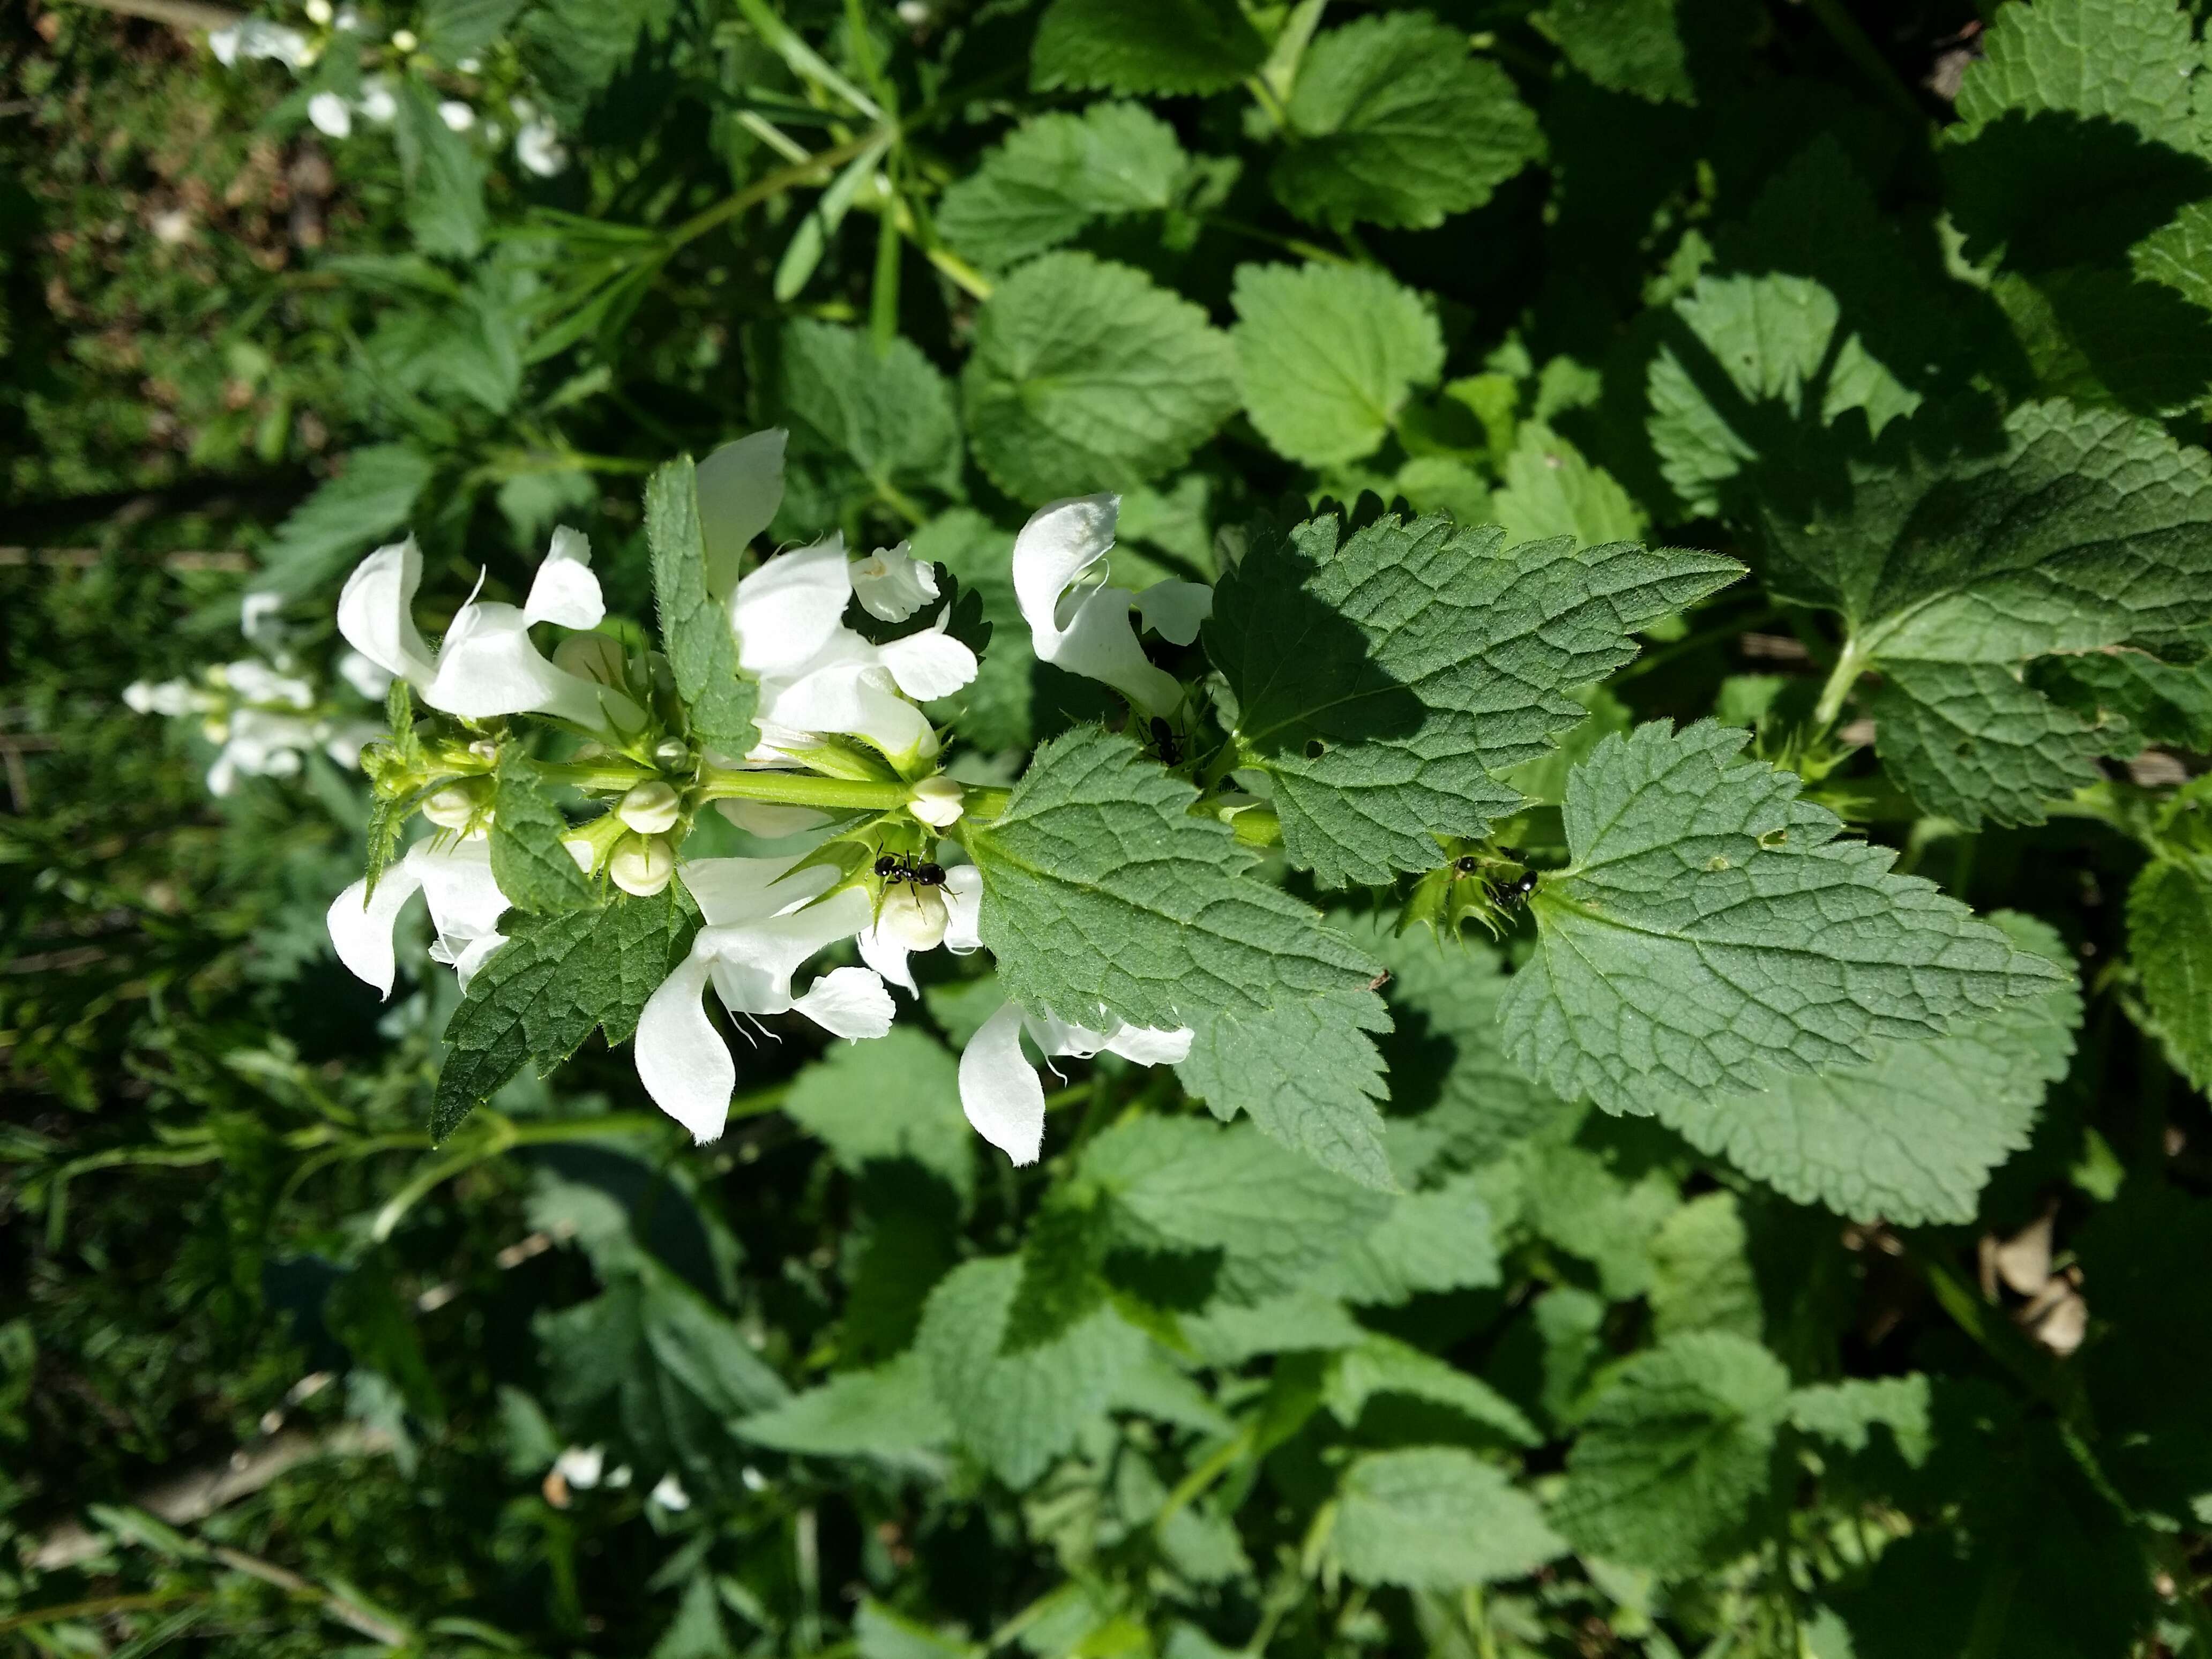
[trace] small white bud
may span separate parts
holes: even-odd
[[[653,752],[656,762],[664,766],[679,765],[688,758],[688,749],[680,739],[672,738],[664,740],[657,745]]]
[[[411,30],[403,27],[393,33],[391,38],[391,44],[395,50],[404,54],[415,52],[419,45],[418,38]]]
[[[468,746],[471,754],[489,762],[496,762],[498,751],[497,746],[492,740],[480,738],[471,742]]]
[[[476,816],[477,805],[470,793],[458,786],[435,791],[422,805],[422,813],[430,822],[442,829],[465,830]]]
[[[885,894],[878,921],[879,933],[909,951],[925,951],[934,948],[944,940],[948,918],[944,898],[936,890],[903,884],[893,886]]]
[[[940,775],[923,780],[915,785],[908,805],[913,815],[921,822],[940,829],[947,827],[959,820],[963,812],[964,789],[952,778]]]
[[[609,878],[625,892],[639,897],[653,897],[666,888],[675,872],[673,848],[665,836],[656,836],[624,837],[608,862]]]
[[[597,849],[589,839],[582,837],[565,838],[562,843],[584,875],[592,875],[597,862]]]
[[[307,15],[311,21],[319,27],[329,26],[336,14],[330,0],[306,0],[304,9]]]
[[[635,785],[623,797],[617,811],[626,827],[642,835],[657,836],[673,829],[680,815],[681,803],[678,792],[666,782],[655,780]]]

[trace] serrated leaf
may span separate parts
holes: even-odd
[[[1267,52],[1264,44],[1231,0],[1055,0],[1039,23],[1031,59],[1031,82],[1034,88],[1102,88],[1125,94],[1177,94],[1216,92],[1230,87],[1259,67]]]
[[[2201,752],[2212,748],[2212,659],[2185,666],[2169,664],[2140,651],[2118,650],[2039,659],[2031,664],[2026,678],[2038,690],[2088,720],[2103,719],[2107,753],[2123,753],[2116,722],[2124,720],[2131,738]]]
[[[1144,1358],[1146,1339],[1104,1306],[1051,1340],[1011,1355],[1002,1350],[1020,1279],[1020,1264],[1012,1257],[968,1261],[942,1281],[929,1298],[915,1343],[939,1405],[951,1420],[958,1440],[1010,1486],[1027,1486],[1074,1443],[1080,1431],[1106,1408],[1120,1378]]]
[[[1170,1030],[1232,1009],[1263,1012],[1285,1001],[1364,988],[1376,966],[1297,899],[1245,874],[1254,860],[1223,823],[1188,814],[1196,791],[1146,757],[1133,738],[1091,727],[1069,732],[1042,748],[998,819],[965,830],[968,848],[983,878],[980,931],[1006,994],[1030,1007],[1095,1030],[1112,1020]]]
[[[968,422],[977,459],[1006,493],[1020,501],[1037,501],[1143,483],[1182,465],[1237,407],[1234,355],[1225,335],[1211,327],[1202,309],[1156,286],[1139,271],[1074,252],[1058,252],[1030,262],[998,287],[977,317],[974,350],[963,378]]]
[[[1415,386],[1432,386],[1443,366],[1443,343],[1437,319],[1415,294],[1373,267],[1314,264],[1301,266],[1249,264],[1237,268],[1232,300],[1240,321],[1233,330],[1243,404],[1254,424],[1279,453],[1310,466],[1323,467],[1355,461],[1374,452],[1390,433]]]
[[[569,826],[566,818],[540,789],[530,763],[511,746],[501,751],[495,775],[494,817],[489,839],[492,873],[501,893],[518,908],[544,915],[578,908],[593,902],[592,889],[561,841]]]
[[[1544,1438],[1519,1408],[1486,1383],[1435,1356],[1389,1336],[1367,1335],[1337,1358],[1329,1372],[1323,1394],[1328,1409],[1347,1430],[1356,1426],[1369,1401],[1379,1395],[1402,1395],[1447,1407],[1517,1443],[1534,1447]]]
[[[1164,210],[1174,204],[1191,163],[1171,127],[1139,105],[1108,102],[1074,113],[1052,112],[1033,117],[985,155],[975,169],[947,189],[937,211],[937,228],[949,243],[990,269],[1003,270],[1068,240],[1098,217]]]
[[[1462,1176],[1437,1188],[1400,1195],[1382,1220],[1332,1262],[1304,1281],[1314,1291],[1358,1305],[1399,1306],[1418,1295],[1495,1286],[1503,1280],[1487,1205],[1474,1181]]]
[[[533,1058],[543,1076],[573,1054],[595,1026],[603,1026],[610,1046],[629,1039],[647,1000],[683,958],[699,923],[696,908],[678,883],[654,898],[626,897],[604,907],[570,911],[543,919],[509,910],[501,924],[509,937],[477,969],[446,1030],[447,1055],[433,1100],[431,1132],[441,1140]]]
[[[409,76],[399,78],[394,133],[406,192],[407,220],[418,249],[425,254],[471,259],[480,250],[490,224],[483,194],[487,168],[465,139],[445,124],[424,77]]]
[[[433,463],[416,451],[399,443],[356,448],[347,455],[343,470],[325,483],[286,517],[260,559],[261,566],[247,591],[297,599],[321,588],[351,559],[380,538],[404,526],[434,473]]]
[[[1189,1054],[1176,1068],[1183,1085],[1226,1122],[1242,1110],[1268,1137],[1341,1176],[1379,1190],[1394,1190],[1397,1184],[1382,1146],[1383,1121],[1377,1107],[1390,1091],[1373,1035],[1389,1031],[1392,1022],[1379,997],[1364,988],[1282,1002],[1268,1012],[1224,1011],[1197,1028]]]
[[[1352,1183],[1267,1140],[1246,1125],[1223,1128],[1200,1119],[1141,1118],[1119,1126],[1092,1141],[1084,1154],[1080,1172],[1109,1196],[1124,1241],[1140,1249],[1220,1254],[1213,1285],[1231,1300],[1253,1303],[1296,1289],[1388,1219],[1393,1200]]]
[[[1342,1571],[1355,1582],[1440,1591],[1522,1577],[1565,1551],[1565,1543],[1547,1523],[1536,1500],[1512,1486],[1504,1471],[1458,1448],[1422,1447],[1367,1454],[1346,1466],[1337,1492],[1337,1511],[1328,1547]]]
[[[1656,102],[1696,103],[1676,0],[1553,0],[1540,20],[1572,66],[1597,85]]]
[[[2152,860],[2137,875],[2130,890],[2127,909],[2129,948],[2154,1020],[2180,1067],[2198,1089],[2212,1086],[2212,875],[2199,860],[2163,857]]]
[[[1724,586],[1741,568],[1716,554],[1618,544],[1577,550],[1565,539],[1507,548],[1501,529],[1457,529],[1438,514],[1405,524],[1392,514],[1356,531],[1339,547],[1340,521],[1318,518],[1285,533],[1255,534],[1241,563],[1220,581],[1205,635],[1208,653],[1237,696],[1237,738],[1252,762],[1269,772],[1289,856],[1327,886],[1377,883],[1442,863],[1437,836],[1480,836],[1523,799],[1496,775],[1543,754],[1587,713],[1565,690],[1599,679],[1634,656],[1632,630]]]
[[[652,555],[653,586],[662,641],[678,692],[687,706],[691,729],[700,738],[733,759],[750,750],[758,738],[753,717],[757,703],[757,684],[740,672],[738,643],[727,613],[709,595],[694,463],[687,455],[659,468],[648,483],[646,502],[647,532]]]
[[[769,1410],[738,1420],[732,1429],[741,1438],[795,1455],[817,1457],[866,1458],[933,1475],[941,1473],[945,1461],[935,1450],[952,1437],[953,1424],[936,1399],[921,1355],[911,1351],[873,1370],[844,1373]]]
[[[428,0],[422,9],[420,33],[423,51],[449,66],[483,52],[507,28],[526,0]]]
[[[800,318],[752,337],[757,418],[788,426],[791,485],[771,531],[794,538],[811,538],[852,500],[902,500],[905,491],[919,489],[951,496],[961,493],[962,440],[951,384],[913,342],[900,337],[878,352],[867,331]],[[810,489],[800,483],[810,471],[817,474]],[[821,499],[825,488],[841,499]]]
[[[923,1031],[902,1023],[879,1040],[834,1047],[799,1072],[782,1105],[786,1115],[827,1144],[840,1166],[857,1176],[871,1164],[906,1158],[939,1176],[964,1200],[972,1196],[975,1184],[975,1136],[960,1108],[957,1062],[946,1048]]]
[[[1286,107],[1294,141],[1275,164],[1270,179],[1278,199],[1302,219],[1342,227],[1364,221],[1397,228],[1428,228],[1488,200],[1496,188],[1544,153],[1541,131],[1504,70],[1488,60],[1468,58],[1467,35],[1419,11],[1360,18],[1316,37],[1304,54]]]
[[[1831,812],[1798,798],[1799,779],[1759,763],[1735,761],[1747,734],[1706,722],[1676,732],[1662,722],[1606,738],[1570,776],[1564,818],[1572,864],[1546,879],[1529,902],[1540,925],[1537,951],[1511,981],[1500,1013],[1509,1055],[1530,1075],[1568,1098],[1588,1097],[1609,1111],[1646,1115],[1666,1096],[1771,1087],[1778,1076],[1863,1066],[1874,1043],[1943,1035],[2013,1000],[2051,990],[2064,975],[1923,880],[1891,874],[1893,851],[1837,839],[1844,826]]]
[[[1790,1376],[1779,1361],[1756,1343],[1728,1333],[1707,1331],[1674,1337],[1628,1361],[1594,1404],[1568,1455],[1568,1480],[1553,1508],[1553,1520],[1577,1547],[1613,1561],[1676,1577],[1696,1570],[1741,1527],[1768,1490],[1774,1437],[1790,1401]]]
[[[1756,1340],[1763,1334],[1763,1310],[1747,1250],[1749,1237],[1737,1199],[1731,1192],[1713,1192],[1690,1200],[1668,1216],[1650,1241],[1650,1283],[1647,1293],[1656,1334],[1662,1339],[1690,1330],[1721,1329]]]
[[[1887,1430],[1906,1463],[1917,1467],[1926,1460],[1931,1443],[1929,1378],[1917,1373],[1899,1376],[1857,1378],[1797,1389],[1790,1396],[1788,1415],[1794,1427],[1848,1452],[1866,1450],[1877,1427]]]
[[[1886,678],[1878,704],[1877,750],[1924,805],[1968,823],[2041,822],[2039,790],[2089,781],[2088,754],[2131,746],[2118,720],[2093,744],[2085,717],[2048,702],[2027,671],[2038,658],[2129,648],[2153,652],[2200,651],[2212,630],[2212,456],[2179,446],[2159,425],[2113,412],[2045,402],[2015,409],[1999,434],[1980,434],[1935,418],[1900,424],[1871,457],[1852,463],[1831,498],[1804,509],[1769,502],[1759,512],[1770,586],[1779,597],[1840,611],[1857,649]]]
[[[1573,444],[1540,421],[1521,422],[1503,470],[1503,487],[1492,494],[1490,507],[1510,543],[1517,544],[1567,535],[1583,546],[1630,541],[1644,534],[1647,520],[1617,480],[1602,468],[1593,465]]]

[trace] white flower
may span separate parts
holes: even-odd
[[[671,1472],[665,1474],[649,1493],[647,1500],[673,1513],[687,1510],[692,1502],[675,1473]]]
[[[557,130],[549,119],[527,120],[516,133],[514,148],[516,159],[525,170],[538,177],[550,178],[558,174],[568,166],[568,154],[559,140]]]
[[[708,590],[718,600],[726,599],[736,585],[744,556],[752,541],[766,531],[781,501],[787,433],[773,428],[716,447],[696,468],[696,483],[702,536],[707,551]]]
[[[960,819],[964,811],[964,789],[956,780],[941,775],[921,780],[915,786],[908,808],[918,820],[939,829],[947,828]]]
[[[601,1447],[580,1448],[573,1446],[564,1449],[556,1458],[553,1470],[574,1490],[591,1490],[600,1483],[604,1468],[604,1450]]]
[[[352,112],[344,99],[336,93],[326,90],[314,94],[309,100],[307,107],[308,118],[317,130],[332,139],[344,139],[351,134]]]
[[[206,778],[207,787],[217,798],[228,795],[240,775],[289,777],[300,772],[303,753],[320,744],[322,735],[319,725],[299,715],[245,706],[233,712],[225,726],[225,741]]]
[[[349,578],[338,602],[338,627],[349,645],[379,667],[414,684],[429,707],[471,720],[538,711],[604,733],[617,724],[635,724],[642,714],[624,694],[561,669],[541,654],[527,635],[531,624],[550,621],[575,629],[592,627],[605,613],[599,586],[588,566],[589,544],[580,534],[564,528],[556,532],[524,607],[471,599],[456,615],[438,653],[432,654],[413,622],[411,605],[422,577],[421,554],[412,538],[372,552]]]
[[[250,643],[274,655],[281,655],[287,632],[283,618],[284,599],[276,592],[246,592],[240,602],[240,631]]]
[[[943,946],[957,954],[967,954],[981,947],[978,930],[981,884],[981,871],[970,864],[947,868],[943,888],[932,890],[901,882],[888,888],[877,921],[858,936],[858,945],[863,961],[886,981],[919,995],[908,959],[911,952]]]
[[[396,972],[393,932],[399,910],[417,890],[424,893],[439,939],[429,951],[434,960],[453,966],[464,990],[483,960],[504,941],[495,925],[509,904],[491,874],[488,840],[478,837],[440,845],[440,837],[416,842],[400,860],[385,869],[372,894],[365,878],[354,882],[331,904],[325,920],[334,948],[342,963],[356,975],[389,997]]]
[[[456,133],[465,132],[474,126],[477,118],[474,110],[465,102],[449,100],[442,101],[438,105],[438,114],[450,131]]]
[[[1041,1151],[1045,1116],[1043,1085],[1021,1049],[1024,1030],[1046,1057],[1087,1058],[1105,1050],[1144,1065],[1176,1064],[1188,1055],[1194,1033],[1188,1028],[1164,1030],[1118,1024],[1103,1034],[1030,1012],[1011,1000],[977,1030],[963,1049],[957,1069],[963,1110],[975,1130],[1019,1166],[1036,1163]]]
[[[122,694],[126,705],[139,714],[155,714],[174,718],[214,708],[214,700],[204,691],[181,678],[159,683],[137,681],[126,687]]]
[[[375,702],[382,702],[395,677],[392,673],[358,652],[349,649],[338,658],[336,665],[338,675],[365,699]]]
[[[209,33],[210,51],[225,67],[232,67],[240,59],[274,59],[295,70],[313,62],[313,52],[306,38],[295,30],[260,19],[250,17]]]
[[[1100,495],[1051,503],[1034,514],[1020,532],[1012,554],[1012,576],[1020,608],[1031,629],[1033,651],[1039,659],[1115,687],[1147,716],[1170,715],[1183,700],[1182,686],[1146,657],[1129,616],[1133,605],[1153,630],[1178,644],[1190,643],[1211,608],[1212,591],[1200,583],[1161,582],[1140,595],[1112,586],[1084,586],[1090,578],[1101,572],[1114,544],[1119,497]]]
[[[314,689],[304,680],[281,673],[263,662],[247,658],[225,665],[218,672],[218,681],[245,702],[305,710],[313,707],[316,700]]]
[[[396,95],[391,83],[382,76],[364,77],[360,95],[355,105],[356,110],[373,125],[382,125],[390,124],[396,117],[398,106]],[[338,27],[346,27],[342,13]]]
[[[634,1050],[640,1079],[652,1099],[703,1144],[720,1136],[736,1079],[735,1063],[703,1008],[702,995],[710,982],[728,1012],[738,1017],[799,1012],[836,1035],[854,1040],[885,1035],[893,1018],[890,996],[875,971],[842,967],[816,978],[805,994],[793,994],[792,977],[811,957],[869,925],[873,907],[865,889],[850,886],[815,902],[838,878],[836,870],[817,865],[794,870],[795,859],[695,860],[678,872],[706,919],[686,959],[649,998],[638,1024]]]
[[[887,623],[901,623],[940,596],[933,566],[911,557],[908,543],[902,541],[894,547],[878,550],[867,558],[854,562],[850,573],[854,591],[863,608],[871,615]]]

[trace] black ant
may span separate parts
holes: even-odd
[[[1164,718],[1155,716],[1151,719],[1149,727],[1154,748],[1162,763],[1170,768],[1179,763],[1182,757],[1182,744],[1174,729]]]
[[[940,888],[945,884],[946,872],[942,866],[933,861],[921,860],[910,854],[885,854],[878,857],[873,866],[875,876],[887,883],[910,882],[919,888]]]
[[[1486,880],[1484,884],[1486,894],[1493,902],[1508,911],[1522,907],[1539,884],[1539,878],[1535,872],[1527,871],[1510,883]],[[1456,878],[1473,878],[1478,876],[1484,866],[1482,861],[1474,855],[1462,855],[1454,860],[1452,869]]]

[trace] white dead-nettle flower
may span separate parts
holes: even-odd
[[[314,94],[309,100],[307,107],[307,118],[318,131],[333,139],[343,139],[350,136],[352,126],[352,109],[340,94],[326,90]]]
[[[1204,584],[1175,580],[1158,582],[1139,594],[1103,584],[1104,565],[1114,544],[1119,497],[1105,494],[1050,503],[1033,515],[1018,537],[1012,560],[1015,589],[1037,659],[1113,686],[1148,717],[1173,714],[1183,698],[1182,684],[1146,658],[1130,616],[1133,606],[1146,627],[1179,646],[1191,643],[1211,611],[1213,591]]]
[[[590,1491],[600,1484],[605,1467],[604,1448],[597,1446],[583,1448],[572,1446],[564,1449],[556,1459],[553,1469],[572,1490]]]
[[[731,1015],[743,1019],[796,1011],[836,1035],[852,1040],[882,1036],[892,1024],[892,1001],[878,973],[866,968],[839,968],[817,976],[805,993],[793,994],[793,978],[800,967],[823,950],[863,930],[873,919],[870,894],[857,885],[830,892],[838,872],[823,866],[797,866],[797,859],[708,859],[684,863],[678,873],[706,919],[687,957],[648,999],[637,1026],[634,1052],[641,1080],[652,1099],[702,1143],[720,1138],[738,1074],[730,1052],[705,1012],[702,998],[710,984]]]
[[[1194,1034],[1189,1028],[1164,1030],[1120,1024],[1103,1034],[1030,1012],[1011,1000],[977,1029],[963,1049],[957,1070],[963,1110],[977,1133],[1021,1166],[1035,1163],[1040,1155],[1045,1117],[1045,1097],[1041,1079],[1021,1049],[1024,1030],[1048,1060],[1060,1056],[1085,1059],[1107,1051],[1146,1066],[1178,1063],[1188,1056]]]
[[[885,981],[918,996],[919,993],[908,961],[910,954],[942,947],[964,956],[981,947],[978,928],[981,888],[981,872],[970,864],[947,868],[943,886],[934,888],[908,881],[887,882],[875,922],[859,934],[857,944],[863,960]]]
[[[965,790],[958,781],[941,774],[921,781],[915,786],[908,808],[917,819],[935,828],[945,829],[957,822],[964,813]]]
[[[690,1508],[691,1499],[675,1473],[672,1472],[664,1474],[648,1495],[648,1501],[672,1513],[680,1513]]]
[[[357,766],[361,747],[378,735],[380,727],[368,720],[345,718],[322,703],[313,684],[296,672],[254,658],[210,666],[197,681],[137,682],[124,689],[124,702],[137,713],[197,720],[205,738],[220,746],[205,779],[211,794],[227,797],[243,776],[291,777],[300,774],[309,754],[319,749],[341,766]],[[283,630],[270,604],[250,595],[242,618],[249,632],[268,648],[279,649]]]
[[[476,125],[477,117],[473,109],[465,102],[449,100],[441,101],[438,106],[438,113],[446,126],[453,132],[462,133],[468,131]]]
[[[234,67],[240,60],[268,59],[280,62],[295,71],[313,62],[314,52],[306,37],[295,29],[262,19],[248,17],[210,33],[208,40],[210,51],[225,67]]]
[[[396,118],[398,108],[397,95],[390,82],[386,77],[373,76],[363,78],[360,94],[354,106],[356,111],[374,125],[389,125]]]
[[[365,878],[351,884],[332,903],[325,915],[329,933],[339,960],[357,976],[389,997],[397,972],[393,936],[399,909],[418,891],[425,896],[438,938],[429,951],[433,959],[453,967],[463,989],[491,952],[505,941],[496,925],[509,903],[491,873],[488,840],[480,836],[465,839],[441,836],[418,842],[383,872],[372,892]]]
[[[760,680],[760,744],[744,760],[752,766],[786,766],[826,735],[857,736],[876,747],[903,771],[933,757],[939,747],[934,729],[916,702],[949,696],[972,681],[978,666],[973,651],[945,631],[949,614],[931,627],[878,647],[842,622],[855,593],[855,565],[846,557],[842,534],[767,560],[740,580],[737,576],[747,544],[766,530],[781,501],[784,433],[754,434],[714,452],[698,468],[698,486],[711,591],[725,593],[743,667]],[[920,589],[911,573],[884,579]]]
[[[887,623],[902,623],[940,597],[934,567],[912,557],[908,543],[902,541],[893,547],[879,550],[867,558],[854,562],[850,572],[855,597],[869,614]]]
[[[557,130],[549,118],[526,118],[516,132],[513,147],[518,163],[526,171],[538,177],[551,178],[564,171],[569,162],[568,152],[560,141]]]
[[[527,633],[532,625],[548,622],[578,630],[594,628],[605,611],[586,537],[566,527],[556,530],[523,607],[471,599],[456,615],[437,653],[432,653],[415,624],[411,606],[422,574],[420,550],[412,538],[377,549],[349,576],[338,602],[338,627],[349,645],[374,665],[411,684],[429,707],[465,719],[477,720],[528,712],[551,714],[603,736],[641,723],[643,713],[623,691],[561,668],[540,653]]]

